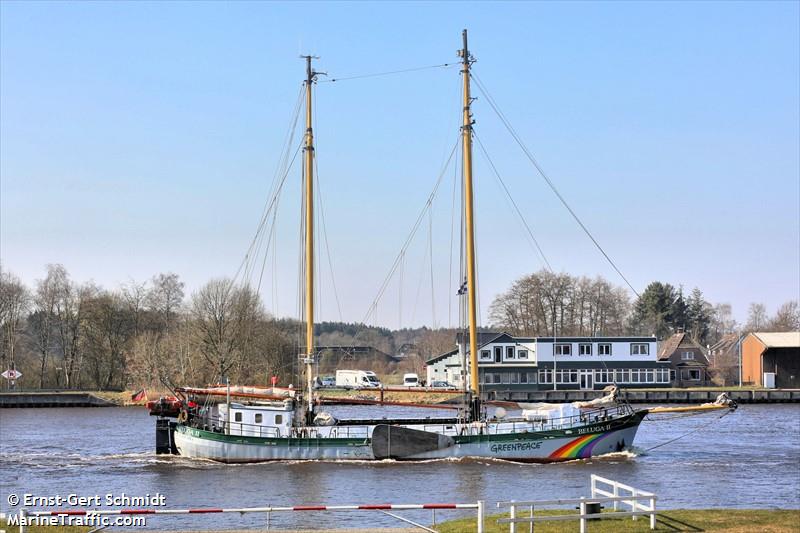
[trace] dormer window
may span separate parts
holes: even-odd
[[[632,343],[630,346],[630,355],[649,355],[649,345],[645,343]]]
[[[682,360],[686,361],[689,360],[694,360],[695,356],[694,352],[688,351],[682,352],[681,359]]]
[[[591,356],[592,354],[592,344],[590,343],[583,343],[579,344],[579,355],[586,355]]]
[[[598,346],[598,355],[611,355],[611,343],[599,343]]]
[[[515,353],[515,347],[511,346],[507,346],[509,347],[506,347],[506,358],[509,359],[514,359],[516,354]]]
[[[528,350],[521,349],[517,351],[517,358],[520,359],[528,359]]]
[[[565,343],[567,344],[555,344],[554,349],[554,355],[571,355],[571,344]]]

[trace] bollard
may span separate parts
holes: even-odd
[[[25,533],[26,529],[27,512],[26,509],[22,508],[19,512],[20,525],[19,528],[19,533]]]
[[[477,502],[478,507],[477,512],[477,533],[484,533],[484,513],[485,503],[482,499]]]
[[[515,520],[516,516],[516,511],[515,500],[512,500],[510,506],[510,518]],[[512,521],[509,525],[509,533],[516,533],[516,523]]]
[[[586,501],[581,501],[580,504],[579,511],[581,516],[580,521],[580,530],[579,528],[580,533],[586,533],[587,529],[587,519],[585,518],[586,510]],[[581,500],[585,500],[582,496]]]

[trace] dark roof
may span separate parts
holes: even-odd
[[[727,333],[718,341],[710,347],[711,353],[726,353],[737,346],[739,339],[739,335],[736,333]]]

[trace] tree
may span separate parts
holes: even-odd
[[[760,303],[751,303],[748,312],[748,320],[745,328],[746,332],[759,331],[767,326],[767,316],[766,307]]]
[[[52,351],[56,322],[56,308],[59,296],[59,286],[65,275],[64,266],[49,264],[45,278],[36,282],[36,290],[33,298],[34,306],[34,311],[28,320],[33,339],[40,358],[40,373],[39,377],[40,387],[44,389],[48,358]]]
[[[170,330],[173,324],[176,314],[180,308],[184,297],[184,283],[179,280],[179,275],[172,273],[162,273],[153,277],[151,281],[151,288],[147,296],[147,303],[150,309],[157,313],[163,326],[166,330]]]
[[[490,319],[492,326],[517,335],[575,335],[620,334],[624,332],[630,304],[626,291],[619,287],[615,287],[602,278],[573,277],[567,274],[556,274],[543,270],[517,279],[508,291],[496,297],[490,308]]]
[[[711,312],[711,321],[710,328],[711,342],[717,342],[726,334],[735,332],[737,328],[737,323],[733,316],[732,306],[728,303],[722,303],[714,306]]]
[[[785,303],[780,307],[773,318],[769,322],[769,330],[781,332],[796,331],[800,330],[800,310],[797,299]]]
[[[682,291],[676,289],[668,283],[652,282],[646,288],[636,301],[634,305],[632,315],[630,320],[632,332],[638,334],[648,334],[655,335],[659,338],[664,338],[675,331],[680,327],[685,327],[687,319],[687,306],[683,298]]]
[[[136,337],[136,318],[123,295],[104,292],[96,295],[84,302],[83,317],[84,351],[89,365],[85,370],[91,377],[95,386],[101,390],[119,388],[125,385],[125,370],[126,354],[130,347],[130,342]]]
[[[30,303],[30,296],[27,289],[18,278],[9,272],[0,271],[0,347],[2,354],[2,368],[16,369],[15,353],[24,318]],[[10,384],[14,383],[13,379]]]
[[[263,318],[263,311],[257,294],[248,287],[236,288],[230,279],[216,279],[211,281],[193,295],[191,308],[193,325],[200,352],[212,367],[217,377],[222,378],[228,376],[229,371],[242,363],[245,348],[250,340],[254,330],[255,321]]]
[[[699,288],[694,288],[692,292],[686,301],[687,327],[687,331],[693,339],[702,344],[706,344],[709,338],[712,310],[712,306],[704,298],[702,293]]]

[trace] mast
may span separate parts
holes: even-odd
[[[462,60],[463,98],[462,149],[463,157],[466,248],[467,286],[467,314],[469,325],[469,341],[470,387],[472,396],[471,417],[476,420],[480,414],[480,399],[478,361],[478,341],[476,311],[477,290],[476,281],[474,230],[473,190],[472,171],[472,129],[473,121],[471,111],[472,98],[470,92],[470,70],[473,59],[469,54],[467,32],[466,28],[462,33],[463,47],[458,53]]]
[[[304,190],[305,220],[305,303],[306,341],[306,353],[303,359],[306,375],[306,422],[311,423],[313,416],[313,374],[314,352],[314,176],[313,172],[314,152],[314,142],[312,124],[312,88],[317,76],[317,72],[313,70],[311,64],[313,55],[302,56],[306,59],[306,128],[304,154],[304,166],[305,186]]]

